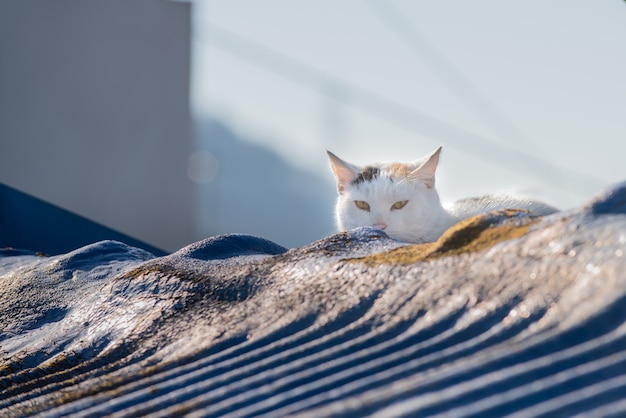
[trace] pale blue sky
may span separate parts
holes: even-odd
[[[217,116],[243,135],[277,151],[291,163],[331,179],[325,152],[326,147],[353,164],[392,160],[411,161],[444,144],[443,158],[437,183],[443,200],[496,191],[518,191],[537,195],[562,208],[576,206],[611,184],[626,179],[626,3],[620,0],[536,0],[520,2],[496,0],[461,1],[269,0],[213,0],[194,2],[194,24],[192,97],[195,114]]]

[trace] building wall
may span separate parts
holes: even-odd
[[[187,175],[187,164],[190,146],[189,127],[190,4],[160,0],[55,0],[10,0],[0,2],[0,182],[13,187],[164,249],[172,251],[192,241],[192,187]]]

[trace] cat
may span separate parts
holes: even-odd
[[[388,236],[401,241],[412,243],[423,243],[436,241],[448,228],[461,220],[479,214],[501,209],[526,209],[535,215],[541,216],[557,212],[555,208],[536,200],[512,195],[488,195],[479,197],[462,199],[447,207],[443,207],[435,186],[435,172],[437,168],[442,145],[426,157],[411,163],[377,163],[361,167],[345,162],[331,152],[327,151],[332,171],[336,179],[338,195],[335,210],[335,218],[338,229],[344,231],[363,226],[370,226],[384,231]]]

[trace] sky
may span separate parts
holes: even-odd
[[[437,174],[437,185],[442,201],[493,192],[513,192],[536,196],[564,210],[581,204],[609,186],[626,179],[626,77],[626,2],[619,0],[477,1],[279,0],[212,0],[193,3],[192,72],[191,97],[194,115],[217,118],[244,137],[278,153],[288,163],[332,181],[325,150],[329,149],[352,164],[365,164],[376,161],[411,161],[421,158],[443,143],[442,159]]]

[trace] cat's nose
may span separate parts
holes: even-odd
[[[377,229],[385,230],[387,228],[387,224],[383,223],[378,223],[371,226]]]

